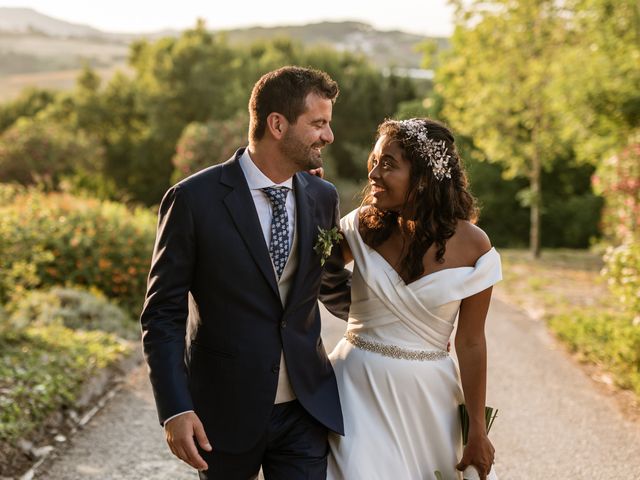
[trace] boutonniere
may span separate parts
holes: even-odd
[[[318,227],[319,232],[316,243],[314,247],[315,252],[321,256],[320,264],[323,266],[326,260],[330,255],[332,251],[333,245],[343,239],[343,236],[336,225],[332,229],[323,229]]]

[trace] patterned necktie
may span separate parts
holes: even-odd
[[[285,266],[289,253],[289,225],[286,207],[286,200],[289,188],[285,187],[268,187],[262,189],[269,198],[271,202],[273,212],[271,226],[271,239],[269,251],[279,279]]]

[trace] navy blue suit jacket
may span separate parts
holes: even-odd
[[[319,297],[333,313],[343,318],[348,315],[350,274],[345,269],[338,246],[323,268],[314,249],[319,227],[326,229],[339,224],[338,195],[332,184],[306,173],[294,175],[298,244],[298,265],[284,309],[279,296],[277,282],[251,194],[238,161],[243,148],[225,163],[208,168],[180,182],[168,190],[160,205],[158,230],[141,321],[145,355],[161,424],[175,414],[192,409],[197,413],[214,448],[233,453],[250,450],[264,432],[275,400],[280,354],[284,351],[290,382],[302,406],[314,417],[331,430],[343,434],[343,423],[335,377],[320,336],[320,317],[317,302]]]

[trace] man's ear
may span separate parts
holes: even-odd
[[[274,112],[270,114],[267,118],[267,129],[274,138],[278,140],[282,138],[288,126],[288,123],[286,119],[283,115]]]

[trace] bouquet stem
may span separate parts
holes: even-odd
[[[458,408],[459,408],[459,412],[461,421],[462,435],[463,439],[463,445],[467,444],[469,429],[469,418],[467,410],[465,405],[461,404]],[[498,410],[488,406],[485,406],[485,423],[488,434],[494,421],[497,416]]]
[[[465,405],[461,404],[459,407],[459,411],[461,422],[463,441],[463,445],[467,444],[469,429],[469,419],[468,412]],[[485,408],[485,423],[488,434],[497,415],[498,409],[487,406]],[[466,480],[479,480],[480,478],[478,473],[474,466],[470,465],[463,471],[463,478]],[[494,468],[492,468],[487,476],[487,480],[497,479]]]

